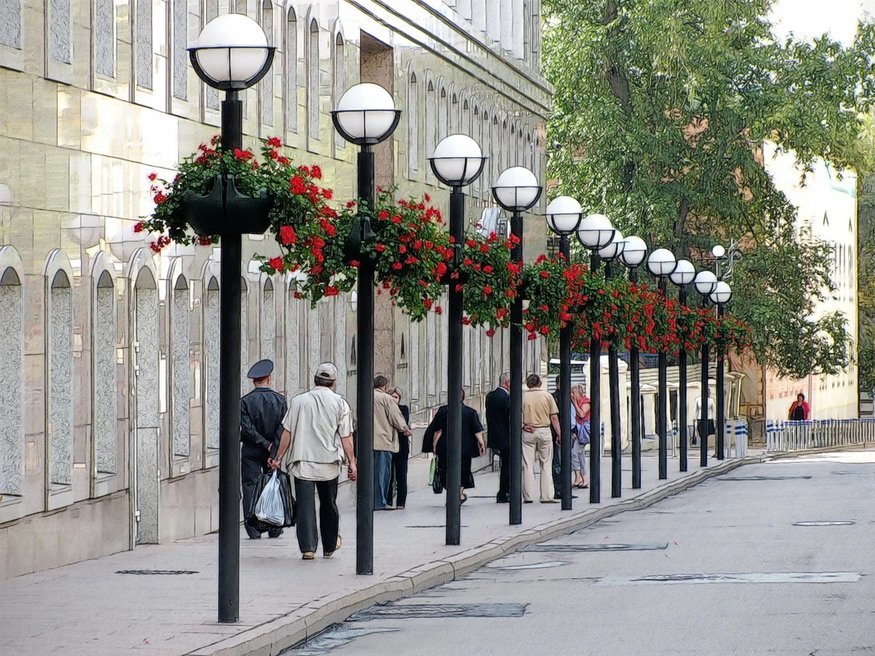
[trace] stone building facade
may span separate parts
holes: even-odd
[[[440,138],[456,131],[472,135],[490,158],[482,178],[469,190],[469,222],[493,206],[489,186],[503,168],[522,163],[542,175],[549,88],[539,71],[540,8],[537,0],[474,0],[278,2],[267,0],[94,0],[79,2],[12,0],[0,3],[0,578],[217,530],[219,247],[170,247],[156,255],[132,226],[152,210],[147,174],[171,175],[177,162],[219,131],[219,94],[199,83],[185,52],[207,20],[226,12],[245,13],[259,21],[278,51],[270,75],[245,94],[244,142],[280,135],[294,162],[320,165],[338,200],[354,196],[356,150],[333,132],[329,112],[344,89],[360,81],[378,82],[391,91],[403,115],[395,135],[377,150],[378,182],[406,194],[430,193],[442,203],[449,195],[438,187],[425,159]],[[355,295],[324,300],[314,308],[291,297],[288,279],[262,275],[251,255],[275,251],[269,238],[244,237],[242,367],[264,356],[276,361],[275,386],[288,396],[307,388],[316,362],[333,359],[341,372],[340,392],[355,397]],[[382,300],[376,315],[376,367],[402,389],[419,421],[446,398],[445,318],[433,316],[414,326]],[[465,385],[473,402],[492,386],[506,361],[507,335],[493,337],[465,328]],[[526,257],[544,250],[543,205],[526,220]],[[527,366],[537,370],[541,345],[528,342]]]

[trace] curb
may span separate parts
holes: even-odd
[[[610,506],[587,509],[573,516],[549,521],[513,535],[503,536],[450,557],[424,564],[359,590],[332,594],[313,601],[283,616],[245,630],[233,636],[189,652],[185,656],[276,656],[281,652],[317,635],[333,624],[342,622],[351,615],[372,605],[391,602],[455,580],[487,563],[531,545],[586,527],[599,521],[625,512],[643,509],[709,479],[745,465],[763,462],[767,459],[757,455],[730,460],[686,476]]]

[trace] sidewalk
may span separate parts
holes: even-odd
[[[574,511],[562,511],[560,504],[525,504],[521,526],[508,526],[508,505],[494,503],[499,474],[486,471],[475,474],[477,486],[462,509],[461,547],[444,546],[444,497],[423,488],[426,462],[420,457],[411,462],[410,480],[419,488],[409,495],[406,510],[375,513],[374,575],[355,575],[355,502],[353,485],[343,485],[339,500],[344,547],[330,560],[321,559],[321,547],[314,562],[302,562],[292,527],[277,539],[248,540],[241,530],[240,622],[230,625],[217,623],[217,538],[215,534],[164,545],[146,546],[110,556],[1,581],[3,605],[0,609],[0,654],[110,656],[134,650],[150,656],[177,655],[200,656],[242,654],[273,655],[372,604],[397,599],[446,582],[507,553],[627,510],[639,509],[721,473],[761,459],[759,454],[712,464],[700,472],[697,458],[690,457],[689,472],[680,475],[676,458],[669,458],[669,480],[658,481],[656,454],[644,454],[642,490],[631,490],[630,456],[623,456],[623,499],[610,499],[610,458],[602,458],[601,504],[589,504],[588,490],[575,490]],[[122,573],[146,569],[148,574]]]

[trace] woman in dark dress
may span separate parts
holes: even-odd
[[[396,509],[403,509],[406,503],[407,491],[407,478],[410,447],[410,438],[399,431],[398,435],[399,443],[399,451],[392,456],[392,475],[387,496],[389,506],[393,504],[394,497]],[[401,390],[395,387],[390,394],[397,403],[405,421],[409,425],[410,418],[409,407],[401,403]]]
[[[485,453],[485,444],[483,436],[483,428],[478,412],[463,403],[462,410],[461,461],[461,481],[460,498],[462,503],[468,499],[463,490],[475,487],[472,469],[472,459]],[[438,411],[433,422],[434,430],[433,447],[434,453],[439,457],[441,481],[446,490],[446,440],[440,439],[446,431],[447,407],[443,405]],[[461,396],[464,402],[464,389]]]

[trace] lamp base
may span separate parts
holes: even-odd
[[[257,196],[248,196],[237,191],[233,175],[217,175],[210,193],[202,195],[190,190],[184,191],[181,207],[187,222],[196,233],[201,236],[241,234],[262,234],[270,227],[269,213],[273,205],[273,200],[265,189],[260,190]]]

